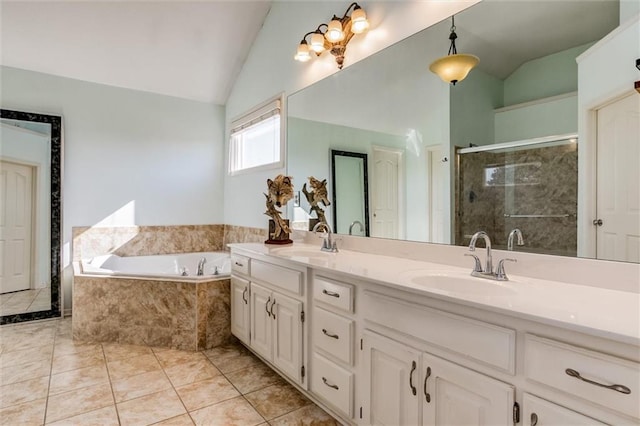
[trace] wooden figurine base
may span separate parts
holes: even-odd
[[[264,243],[266,244],[281,245],[290,244],[294,242],[289,238],[290,234],[289,233],[281,232],[280,236],[275,239],[271,237],[275,232],[275,224],[273,220],[269,220],[269,229],[268,233],[269,237]],[[285,220],[287,227],[289,226],[289,219]]]

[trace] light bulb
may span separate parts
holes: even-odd
[[[325,49],[324,44],[325,40],[324,39],[324,35],[321,33],[313,33],[311,36],[311,40],[310,47],[313,51],[319,54],[323,52]]]
[[[305,40],[303,40],[298,46],[296,55],[294,57],[295,60],[302,62],[306,62],[310,60],[311,59],[309,46],[307,44]]]
[[[351,30],[354,34],[360,34],[366,31],[369,27],[369,23],[366,17],[365,11],[361,7],[357,7],[353,11],[351,15],[351,19],[352,23]]]
[[[342,27],[341,21],[337,19],[333,19],[328,25],[328,28],[325,34],[326,39],[331,43],[335,43],[343,40],[345,37]]]

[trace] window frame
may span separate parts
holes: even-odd
[[[228,142],[227,175],[232,176],[255,173],[262,171],[281,168],[285,168],[286,142],[286,109],[284,93],[280,93],[254,107],[232,120],[229,127]],[[277,161],[237,170],[233,170],[233,166],[237,161],[237,150],[233,141],[234,130],[241,126],[249,127],[269,118],[265,117],[263,120],[259,120],[261,116],[265,115],[276,109],[280,112],[274,115],[279,115],[279,160]]]

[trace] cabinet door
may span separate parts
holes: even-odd
[[[559,426],[582,425],[601,425],[605,424],[581,414],[532,395],[525,393],[523,396],[523,425],[528,426],[550,426],[554,425]]]
[[[274,332],[273,363],[284,373],[299,383],[302,383],[302,376],[301,372],[302,362],[302,323],[301,318],[302,306],[302,302],[290,298],[275,292],[272,295],[272,302],[274,307],[271,311],[274,317]]]
[[[364,423],[374,425],[415,425],[419,423],[420,402],[418,390],[420,385],[420,355],[419,351],[369,331],[365,331],[363,339],[364,361],[364,378],[365,400],[363,404]]]
[[[250,323],[249,294],[249,281],[233,276],[231,278],[231,333],[247,344],[250,344]]]
[[[251,304],[250,315],[251,333],[250,346],[259,354],[269,361],[272,359],[272,337],[273,323],[270,311],[272,300],[271,291],[252,282],[250,294]]]
[[[510,385],[431,355],[424,353],[422,359],[422,390],[421,395],[423,411],[423,425],[513,425],[513,408],[515,397],[515,388]]]

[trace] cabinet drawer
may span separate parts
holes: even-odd
[[[237,273],[242,274],[248,276],[250,271],[249,267],[250,265],[250,258],[241,255],[235,254],[231,254],[231,271]]]
[[[297,295],[301,295],[302,273],[299,271],[279,266],[253,259],[251,263],[251,276],[255,279],[285,290]]]
[[[353,312],[353,286],[318,276],[314,276],[313,294],[314,300],[316,300],[330,305],[348,312]]]
[[[524,425],[534,424],[543,425],[579,425],[581,426],[602,425],[606,424],[574,411],[545,400],[526,393],[523,393],[523,421]]]
[[[318,354],[314,354],[313,359],[311,383],[311,391],[345,414],[350,418],[352,417],[353,397],[353,373],[342,368]]]
[[[352,362],[353,335],[354,321],[317,307],[313,309],[313,340],[316,347],[321,350],[343,362],[350,365]]]
[[[528,334],[525,338],[525,376],[529,379],[552,387],[634,417],[640,419],[640,406],[638,402],[640,394],[640,364],[582,348]],[[606,386],[620,385],[625,387],[617,386],[617,390],[600,386],[592,382],[598,383]],[[579,374],[583,379],[575,377]]]

